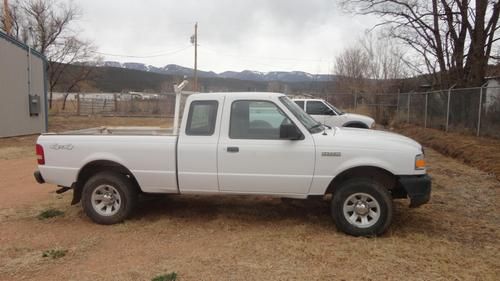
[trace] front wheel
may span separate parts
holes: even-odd
[[[368,179],[353,179],[345,182],[340,185],[334,194],[331,204],[331,211],[337,228],[346,233],[355,236],[376,236],[384,233],[391,223],[393,214],[392,200],[388,190],[375,181]]]
[[[117,173],[107,172],[101,172],[90,178],[84,185],[82,197],[82,203],[84,211],[95,223],[108,225],[121,222],[129,216],[136,205],[137,199],[137,193],[130,179],[123,175]]]

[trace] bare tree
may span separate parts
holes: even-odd
[[[376,34],[372,32],[366,32],[356,43],[356,45],[345,49],[340,55],[336,57],[335,66],[335,74],[338,76],[337,81],[337,86],[338,90],[357,92],[369,91],[372,92],[385,92],[391,86],[391,83],[397,79],[405,78],[409,76],[410,72],[404,61],[405,61],[403,49],[395,42],[389,38],[385,38],[380,34]]]
[[[64,44],[58,48],[54,48],[50,49],[49,62],[48,73],[50,78],[49,85],[49,99],[51,105],[53,92],[56,87],[64,92],[62,109],[65,109],[66,100],[69,93],[76,90],[80,84],[90,78],[95,62],[101,58],[94,56],[95,47],[89,42],[81,41],[72,36],[64,40]],[[74,67],[69,69],[72,64]]]
[[[385,35],[372,32],[365,32],[365,36],[358,40],[358,43],[366,54],[368,61],[367,77],[373,79],[379,80],[380,79],[385,80],[407,78],[410,72],[405,63],[405,51],[393,40],[384,36]]]
[[[94,56],[94,47],[91,42],[82,40],[78,38],[78,32],[72,29],[71,23],[78,19],[80,12],[78,8],[71,2],[67,3],[59,0],[19,0],[12,3],[8,10],[10,14],[11,23],[13,27],[11,35],[21,41],[25,42],[44,55],[48,61],[49,91],[49,107],[52,108],[53,93],[54,89],[67,69],[69,65],[77,63],[83,63],[96,60]],[[89,75],[89,69],[80,68],[82,72],[78,75],[74,75],[75,82],[70,84],[77,84],[82,81],[82,76],[86,79]],[[3,29],[5,26],[5,19],[2,14],[0,20]]]
[[[391,37],[396,38],[414,50],[420,57],[428,72],[433,75],[435,87],[448,87],[452,84],[459,86],[480,86],[484,81],[487,67],[494,44],[498,39],[495,34],[499,27],[498,22],[500,7],[499,1],[484,0],[341,0],[346,9],[361,14],[371,14],[379,16],[382,21],[381,26],[385,26]]]
[[[363,86],[364,82],[368,75],[369,58],[364,50],[360,47],[349,47],[343,51],[340,55],[336,57],[334,71],[337,76],[337,80],[336,82],[338,90],[356,92],[361,90]]]

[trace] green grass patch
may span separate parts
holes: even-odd
[[[64,215],[64,212],[56,209],[51,209],[53,208],[42,211],[37,217],[38,219],[42,220],[51,218]]]
[[[160,275],[157,276],[150,280],[153,281],[173,281],[177,280],[177,273],[175,272],[171,272],[171,273]]]
[[[50,249],[52,250],[47,250],[42,253],[42,257],[46,257],[54,259],[62,258],[63,257],[67,254],[68,250],[58,250]]]

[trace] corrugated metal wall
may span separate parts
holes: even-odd
[[[41,55],[33,51],[31,53],[31,68],[29,63],[30,58],[27,46],[6,36],[5,34],[0,32],[0,137],[14,136],[40,133],[46,131],[46,84],[45,61]],[[40,95],[40,110],[38,115],[30,115],[29,95]],[[31,88],[28,82],[31,81]],[[30,77],[30,68],[31,70],[31,80]]]

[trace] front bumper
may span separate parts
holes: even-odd
[[[412,208],[417,207],[426,203],[430,200],[431,190],[431,177],[427,175],[411,175],[409,176],[399,176],[399,182],[406,192],[410,200],[410,207]]]
[[[40,184],[46,183],[45,182],[45,180],[44,180],[42,175],[41,175],[40,171],[36,170],[34,173],[35,180]]]

